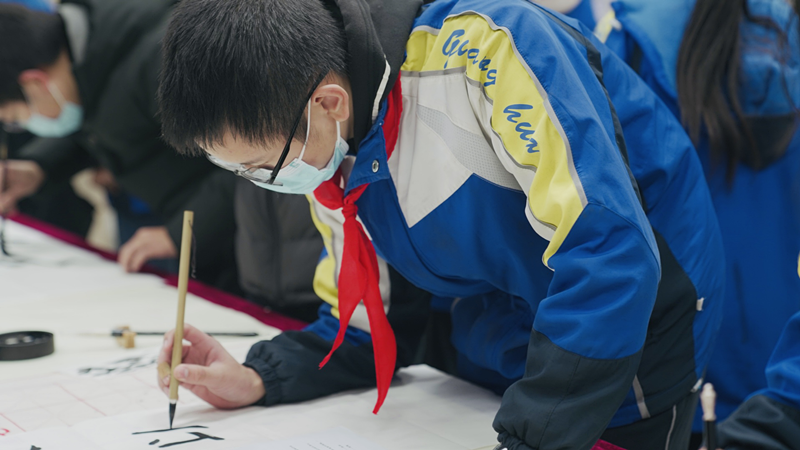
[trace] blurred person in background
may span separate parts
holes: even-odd
[[[234,208],[236,220],[236,260],[238,268],[240,285],[247,299],[271,310],[308,322],[316,320],[322,301],[312,288],[318,260],[323,256],[323,242],[312,220],[310,204],[305,196],[280,194],[260,188],[244,178],[237,177]]]
[[[85,238],[92,222],[93,208],[91,204],[76,194],[68,180],[60,182],[51,182],[34,194],[22,200],[17,204],[17,208],[20,212],[52,224]],[[14,130],[6,136],[10,158],[16,158],[19,150],[35,136],[23,130]],[[51,12],[55,10],[55,6],[47,0],[0,0],[0,3],[15,3],[23,5],[30,9],[45,12]]]
[[[767,387],[754,393],[725,420],[718,426],[719,438],[719,446],[727,450],[796,450],[800,441],[800,313],[796,313],[788,322],[769,361],[765,373],[767,381]],[[798,276],[800,276],[800,261],[798,261]]]
[[[46,188],[49,184],[63,181],[84,168],[98,166],[106,169],[122,192],[136,197],[158,220],[158,224],[138,228],[119,251],[119,262],[125,270],[135,272],[151,260],[175,260],[180,239],[183,209],[195,211],[194,233],[197,240],[197,276],[199,280],[238,293],[233,248],[234,224],[233,207],[234,176],[204,160],[182,158],[162,139],[156,95],[160,65],[160,44],[175,0],[145,0],[133,2],[121,0],[77,0],[62,2],[55,13],[37,11],[15,4],[0,4],[0,121],[38,136],[19,150],[9,163],[7,189],[0,196],[0,209],[13,210],[19,201]]]
[[[598,22],[611,11],[611,3],[615,0],[535,0],[536,3],[553,10],[579,20],[591,29],[594,29]]]
[[[713,199],[724,240],[727,272],[726,305],[719,338],[707,370],[707,381],[712,382],[718,394],[717,413],[720,419],[726,418],[753,392],[768,388],[764,370],[789,318],[800,309],[800,281],[793,269],[800,247],[800,134],[797,130],[800,104],[800,34],[798,30],[798,4],[782,0],[674,0],[666,3],[647,0],[620,0],[612,4],[615,12],[596,28],[596,34],[634,69],[683,123],[696,145]],[[695,434],[701,431],[700,413],[694,423]]]

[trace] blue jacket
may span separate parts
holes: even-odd
[[[707,378],[718,391],[718,416],[724,419],[751,393],[766,386],[764,368],[788,318],[800,308],[800,281],[790,269],[800,249],[800,133],[796,133],[784,156],[761,170],[756,170],[744,163],[738,165],[732,185],[727,182],[724,168],[711,163],[707,141],[700,142],[698,149],[721,228],[725,248],[727,275],[725,308],[720,340],[709,365]],[[751,15],[769,17],[790,35],[785,62],[774,47],[775,34],[752,22],[741,24],[742,56],[742,84],[738,94],[746,115],[753,120],[759,144],[764,150],[774,146],[770,136],[780,136],[781,126],[791,123],[792,107],[800,107],[800,41],[797,18],[785,0],[750,0],[748,4]],[[636,68],[643,79],[678,117],[676,71],[679,46],[695,0],[675,0],[667,2],[654,2],[647,0],[619,0],[613,4],[621,28],[608,36],[607,45]],[[695,431],[701,431],[699,413],[694,424]],[[783,77],[791,99],[787,100]],[[763,158],[770,160],[768,149]]]
[[[381,287],[388,316],[402,346],[417,318],[408,313],[408,299],[395,293],[402,279],[439,297],[457,298],[452,308],[453,342],[466,364],[461,375],[506,392],[494,424],[503,445],[511,449],[550,448],[590,448],[607,427],[625,425],[668,410],[695,388],[705,366],[718,323],[723,278],[721,238],[695,150],[676,119],[634,73],[576,22],[553,15],[530,3],[508,0],[444,0],[428,5],[413,22],[397,84],[387,83],[402,100],[402,113],[397,129],[386,119],[387,101],[378,102],[373,125],[344,164],[352,167],[345,191],[368,185],[357,204],[360,217],[382,261]],[[328,210],[315,201],[312,209],[328,250],[317,271],[318,294],[329,303],[321,318],[305,332],[285,335],[253,348],[246,363],[261,373],[268,393],[263,404],[300,400],[375,380],[369,364],[369,329],[363,307],[355,311],[339,365],[313,374],[300,367],[300,349],[327,349],[338,325],[335,281],[342,247],[341,212]],[[387,149],[386,136],[398,131],[397,145]]]
[[[728,450],[748,449],[771,450],[794,450],[800,440],[800,313],[796,313],[788,322],[767,365],[766,371],[767,387],[754,393],[726,420],[719,426],[720,446]]]
[[[568,13],[568,16],[578,20],[591,29],[594,29],[596,25],[596,20],[592,5],[592,0],[581,0],[575,7],[573,10]],[[564,11],[562,8],[560,11]]]
[[[0,3],[15,3],[20,4],[32,10],[40,11],[45,12],[54,12],[55,8],[54,4],[47,0],[0,0]]]

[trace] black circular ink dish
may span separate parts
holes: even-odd
[[[54,337],[52,333],[40,331],[22,331],[3,334],[0,334],[0,361],[7,361],[24,360],[36,358],[52,354],[54,351]]]

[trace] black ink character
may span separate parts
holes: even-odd
[[[114,361],[106,367],[87,367],[78,369],[78,373],[82,375],[93,375],[91,376],[107,375],[113,373],[127,373],[142,368],[148,367],[156,364],[156,356],[150,356],[148,357],[142,356],[130,357]]]
[[[148,431],[137,432],[131,433],[134,435],[146,434],[155,433],[169,432],[170,431],[186,429],[191,428],[207,428],[206,426],[194,425],[190,425],[192,426],[176,427],[169,429],[164,429]]]
[[[190,432],[188,433],[197,437],[197,439],[190,440],[177,442],[161,445],[160,444],[159,448],[164,448],[184,444],[189,443],[196,442],[208,439],[213,440],[224,440],[223,438],[211,436],[205,434],[200,432]]]
[[[164,444],[159,446],[158,448],[163,448],[206,440],[224,440],[224,438],[212,436],[199,432],[194,431],[187,433],[196,437],[197,438],[188,440]],[[194,425],[190,425],[192,426],[177,427],[170,429],[164,429],[138,432],[131,433],[134,435],[157,433],[162,433],[179,430],[183,430],[191,428],[207,428],[206,426]],[[157,439],[149,443],[149,445],[155,445],[161,441]]]

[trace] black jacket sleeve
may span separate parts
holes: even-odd
[[[375,372],[372,345],[368,343],[358,346],[346,341],[340,346],[323,369],[319,370],[319,364],[331,348],[331,342],[309,331],[293,331],[283,333],[272,340],[259,342],[251,348],[244,365],[252,368],[259,373],[264,383],[266,394],[257,404],[266,406],[282,403],[300,402],[354,388],[371,387],[375,385]],[[396,336],[397,346],[397,367],[401,368],[414,363],[425,326],[430,304],[430,294],[412,285],[390,266],[391,302],[387,316]]]
[[[546,336],[534,330],[529,345],[525,376],[506,391],[493,425],[498,432],[501,446],[509,450],[552,449],[589,449],[600,438],[600,434],[619,407],[628,391],[641,359],[641,351],[625,358],[610,360],[593,359],[569,352],[552,343]],[[564,418],[581,418],[580,425]],[[585,430],[601,430],[591,435]],[[582,432],[576,432],[576,425]]]
[[[800,409],[796,400],[800,387],[798,383],[800,363],[800,313],[796,313],[787,323],[771,357],[765,372],[768,388],[756,393],[742,404],[729,418],[719,425],[720,447],[736,450],[794,450],[800,448]],[[777,401],[780,397],[785,401]]]
[[[800,411],[792,407],[764,395],[756,395],[745,402],[727,419],[719,425],[719,446],[727,450],[794,450],[800,447]]]

